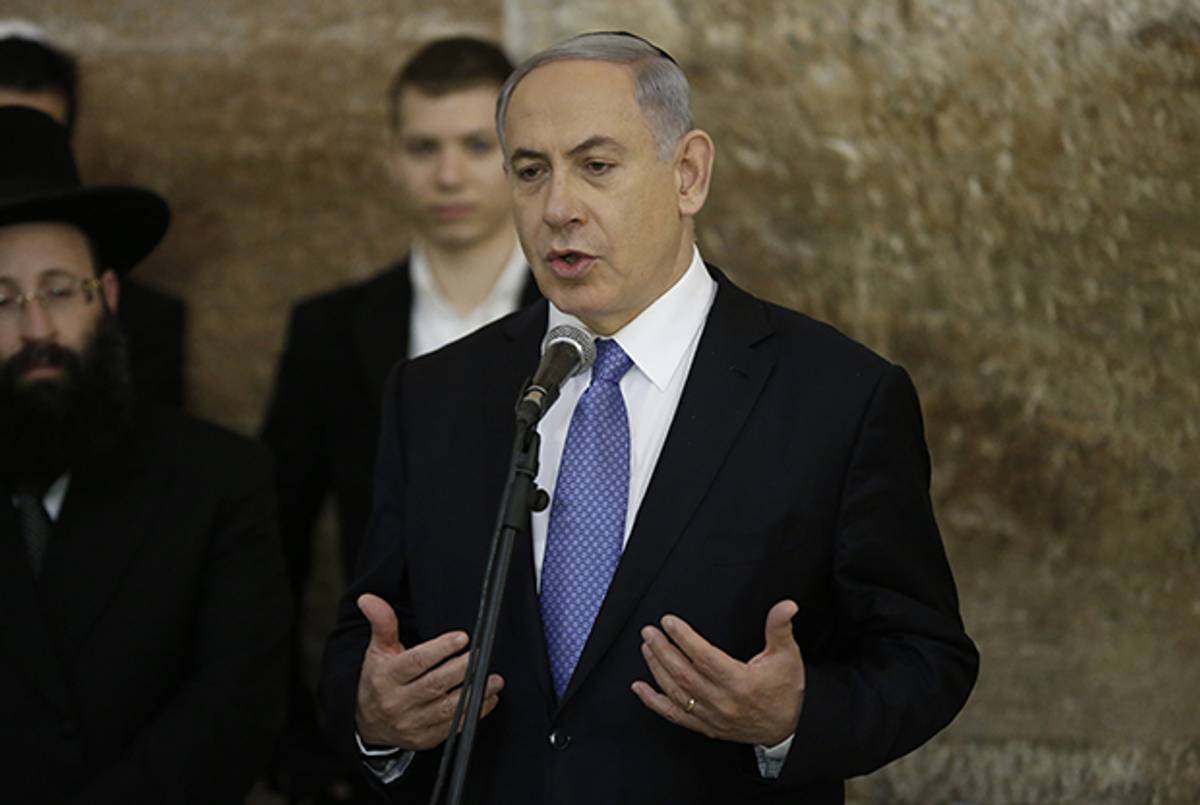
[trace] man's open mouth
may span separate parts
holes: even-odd
[[[595,259],[595,256],[576,250],[551,250],[547,256],[547,263],[556,274],[566,277],[577,277],[585,273]]]

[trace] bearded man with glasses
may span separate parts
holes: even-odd
[[[44,113],[25,107],[0,107],[5,148],[0,150],[0,691],[0,740],[4,749],[4,801],[27,803],[76,802],[239,803],[268,756],[281,722],[287,658],[288,594],[276,532],[270,465],[263,449],[222,429],[137,399],[130,381],[126,345],[116,319],[121,275],[149,254],[166,231],[170,212],[160,196],[138,188],[81,186],[64,128]]]

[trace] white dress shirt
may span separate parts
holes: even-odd
[[[693,249],[692,262],[679,280],[633,320],[612,336],[634,364],[619,383],[629,417],[630,443],[630,471],[624,541],[628,538],[679,402],[717,287],[701,260],[698,249]],[[573,409],[591,381],[590,370],[567,380],[560,388],[560,396],[541,421],[538,428],[541,439],[537,484],[552,497]],[[546,543],[550,507],[532,516],[532,545],[538,589]],[[548,329],[565,323],[588,330],[578,319],[549,304]]]
[[[414,243],[410,251],[409,268],[413,292],[407,357],[412,358],[435,350],[470,333],[479,328],[518,309],[528,272],[527,263],[519,244],[514,250],[487,297],[469,312],[462,314],[445,298],[434,277],[426,253],[420,241]]]

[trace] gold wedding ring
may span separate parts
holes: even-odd
[[[688,714],[692,712],[696,705],[696,699],[690,696],[684,708],[684,712]]]

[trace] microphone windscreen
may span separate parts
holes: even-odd
[[[577,349],[580,355],[580,362],[570,376],[589,370],[595,360],[596,352],[593,337],[583,329],[569,324],[562,324],[554,327],[549,330],[543,340],[541,350],[543,355],[554,343],[568,343]]]

